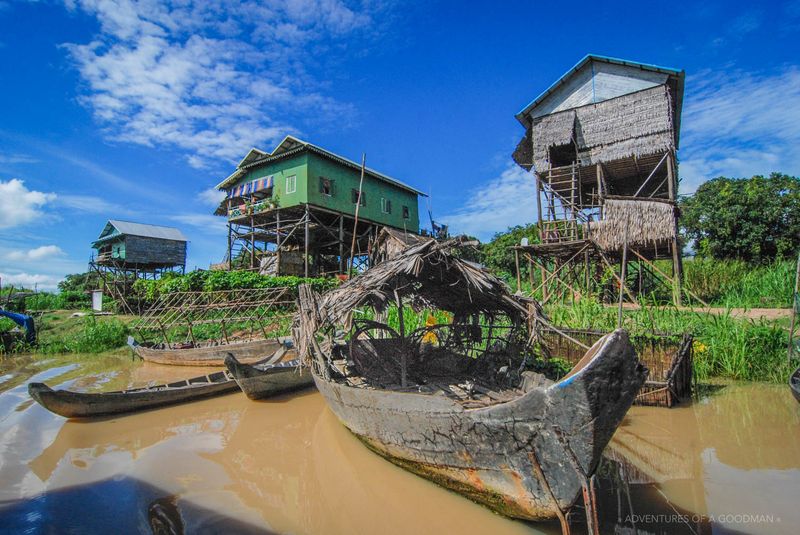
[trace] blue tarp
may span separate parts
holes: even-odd
[[[36,334],[34,320],[31,316],[12,312],[0,309],[0,316],[9,318],[21,327],[24,327],[26,331],[26,342],[31,344],[35,342],[36,338]]]

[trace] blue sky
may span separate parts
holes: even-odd
[[[0,275],[3,283],[53,288],[64,274],[85,271],[94,240],[108,217],[179,226],[189,238],[189,269],[222,260],[226,241],[223,221],[211,215],[217,197],[211,188],[231,172],[252,145],[269,151],[285,134],[293,134],[355,160],[365,151],[369,165],[429,193],[435,218],[485,240],[500,229],[535,220],[533,178],[512,164],[511,153],[523,132],[513,115],[589,52],[685,69],[687,76],[679,159],[682,192],[689,193],[708,177],[800,172],[800,2],[628,2],[606,3],[500,2],[291,0],[287,2],[137,2],[98,0],[55,2],[0,2]]]

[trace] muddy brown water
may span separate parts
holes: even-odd
[[[138,362],[123,354],[116,356],[17,357],[0,360],[0,532],[161,533],[381,533],[490,533],[494,534],[561,533],[557,524],[534,524],[507,519],[397,467],[370,452],[341,425],[315,391],[253,403],[240,393],[169,408],[90,422],[68,421],[45,410],[27,396],[27,382],[36,381],[81,391],[111,390],[173,380],[209,370],[161,366]],[[688,406],[669,409],[634,406],[615,436],[600,471],[598,497],[602,533],[797,533],[800,522],[800,406],[781,385],[736,384],[719,387]],[[571,516],[574,534],[585,532],[580,507]]]

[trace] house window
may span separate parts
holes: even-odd
[[[382,212],[387,214],[391,214],[391,202],[390,200],[385,198],[381,198],[381,208]]]
[[[402,209],[403,219],[410,219],[410,214],[409,207],[407,206],[403,206]]]
[[[359,198],[360,196],[360,206],[366,206],[366,193],[362,191],[359,195],[359,190],[355,189],[351,189],[351,201],[354,205],[359,202]]]
[[[328,196],[332,196],[334,188],[332,180],[324,177],[319,177],[319,191],[324,195]]]
[[[296,192],[296,175],[293,175],[286,177],[286,186],[285,190],[287,194],[294,193]]]

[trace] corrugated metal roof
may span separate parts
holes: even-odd
[[[178,241],[188,241],[179,229],[172,227],[154,225],[118,220],[109,220],[108,223],[114,227],[122,234],[132,235]]]
[[[360,170],[362,165],[318,146],[289,135],[269,154],[264,153],[263,157],[246,162],[247,156],[240,165],[238,170],[216,186],[219,190],[227,187],[239,177],[240,171],[296,154],[305,150],[309,150],[349,167]],[[421,196],[428,195],[396,179],[367,167],[364,172],[369,175]]]
[[[588,63],[592,61],[635,67],[645,70],[663,73],[678,78],[678,110],[682,101],[683,79],[685,74],[683,70],[667,67],[604,56],[592,54],[588,54],[549,87],[539,95],[519,112],[515,116],[522,125],[528,127],[523,117]]]

